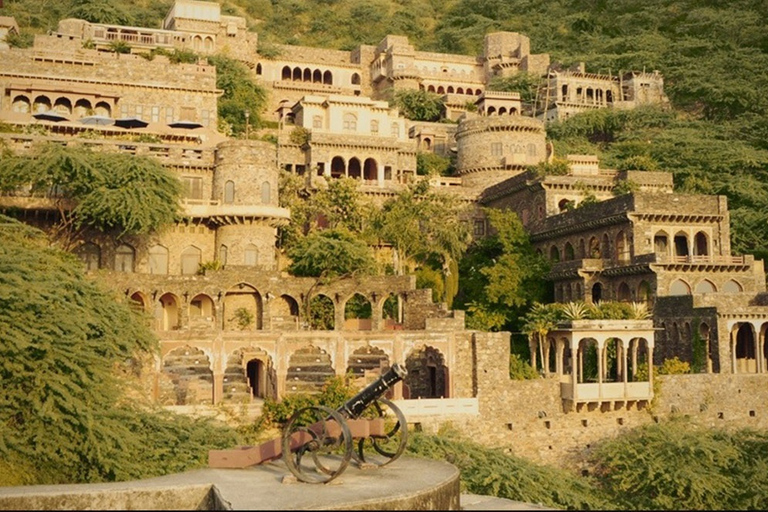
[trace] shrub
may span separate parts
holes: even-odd
[[[540,377],[539,373],[528,362],[523,360],[518,354],[510,354],[509,375],[512,380],[529,380],[536,379]]]

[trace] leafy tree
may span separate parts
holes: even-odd
[[[55,239],[66,249],[75,241],[84,228],[90,227],[118,235],[140,235],[155,231],[178,218],[181,183],[155,159],[114,153],[95,153],[77,148],[65,147],[55,144],[44,144],[28,155],[5,158],[0,163],[0,190],[10,192],[27,187],[32,194],[51,197],[59,213],[59,222],[53,231]]]
[[[157,347],[155,339],[143,320],[125,303],[118,302],[111,294],[83,275],[79,261],[73,256],[48,246],[43,233],[6,217],[0,217],[0,381],[0,485],[85,482],[124,480],[180,471],[205,464],[208,448],[231,446],[237,441],[230,430],[212,427],[210,423],[153,412],[137,405],[123,391],[133,386],[134,363],[150,355]]]
[[[431,190],[427,181],[423,180],[402,191],[396,197],[386,201],[379,212],[373,215],[372,230],[380,240],[392,244],[397,256],[396,274],[402,275],[410,261],[422,266],[430,265],[442,272],[444,280],[449,280],[455,272],[455,263],[460,260],[469,243],[470,235],[467,226],[460,222],[463,207],[454,196]],[[450,300],[444,293],[443,300]]]
[[[444,110],[444,106],[441,97],[437,94],[422,90],[401,90],[395,92],[393,99],[393,103],[407,119],[418,121],[424,121],[433,122],[439,120]]]
[[[556,328],[558,323],[562,321],[564,316],[562,306],[557,303],[544,304],[536,302],[525,316],[522,331],[528,336],[529,340],[534,341],[539,348],[540,352],[540,360],[543,364],[545,361],[543,349],[547,342],[546,338],[549,332]]]
[[[33,34],[23,30],[18,32],[9,32],[5,37],[5,41],[10,47],[15,48],[28,48],[32,46],[34,41]]]
[[[594,480],[575,476],[567,471],[533,463],[523,458],[505,454],[504,450],[497,448],[489,448],[468,440],[449,428],[442,428],[438,435],[428,435],[417,433],[410,435],[407,451],[410,455],[438,460],[445,460],[455,465],[460,471],[462,487],[471,493],[498,497],[563,509],[585,510],[612,509],[610,500],[595,484]]]
[[[266,103],[266,92],[263,87],[256,83],[245,65],[234,59],[221,55],[208,56],[209,62],[216,67],[217,75],[217,87],[225,91],[218,101],[218,115],[230,125],[233,135],[242,135],[246,129],[246,111],[250,112],[249,123],[254,128],[258,128],[260,124],[260,115]]]
[[[460,264],[459,293],[453,307],[466,307],[469,312],[467,323],[472,328],[484,330],[497,330],[503,328],[512,328],[514,322],[531,303],[544,297],[546,293],[543,278],[547,269],[545,259],[535,253],[521,222],[514,212],[486,208],[485,213],[495,233],[489,237],[475,241]]]
[[[358,240],[342,229],[330,229],[311,233],[289,248],[288,255],[293,260],[287,271],[297,276],[332,278],[346,276],[372,273],[376,267],[371,251],[366,244]]]
[[[537,94],[542,83],[542,78],[537,75],[522,71],[508,77],[494,77],[487,86],[487,90],[491,91],[514,92],[520,93],[521,100],[527,112],[531,112],[537,98]]]
[[[454,164],[450,158],[441,156],[430,152],[419,152],[417,155],[417,175],[430,176],[448,176],[452,174],[454,169]]]
[[[554,158],[551,162],[543,161],[534,165],[528,166],[528,170],[532,172],[536,177],[543,178],[547,176],[559,176],[568,175],[570,172],[570,167],[567,160],[558,158]]]
[[[607,490],[616,497],[617,503],[621,508],[633,509],[678,510],[744,509],[734,498],[739,492],[737,485],[737,476],[733,471],[733,466],[743,456],[728,435],[721,431],[700,428],[687,421],[679,420],[638,428],[601,445],[595,453],[596,473]]]

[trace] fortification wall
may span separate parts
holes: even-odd
[[[686,415],[702,426],[733,428],[768,428],[768,374],[733,375],[705,374],[656,376],[658,393],[650,406],[642,409],[589,410],[585,408],[582,412],[563,413],[559,380],[553,377],[526,381],[511,381],[508,376],[509,333],[473,333],[472,355],[477,361],[477,392],[479,416],[454,416],[451,423],[471,439],[532,460],[559,466],[589,470],[585,458],[599,443],[634,428],[657,421],[665,421],[676,415]],[[433,423],[422,421],[422,429],[435,430],[447,417],[442,417]]]

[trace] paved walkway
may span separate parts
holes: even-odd
[[[515,501],[507,499],[473,494],[461,494],[460,498],[461,510],[515,510],[519,511],[528,510],[559,510],[546,507],[541,505]]]

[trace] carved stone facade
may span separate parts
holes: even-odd
[[[569,156],[569,175],[538,177],[525,168],[551,157],[542,120],[523,115],[519,94],[487,91],[491,78],[523,72],[550,76],[544,120],[589,108],[622,107],[665,102],[660,74],[634,73],[615,77],[556,71],[545,54],[531,54],[528,37],[513,33],[486,34],[483,55],[472,57],[416,51],[405,36],[388,36],[377,46],[362,46],[350,52],[280,45],[271,59],[258,54],[257,35],[246,31],[244,19],[222,16],[216,3],[178,0],[160,29],[137,29],[63,20],[55,34],[38,37],[30,50],[0,48],[0,121],[16,130],[0,136],[10,150],[22,154],[41,141],[156,157],[184,183],[186,220],[150,237],[115,240],[88,232],[75,250],[86,267],[145,310],[162,343],[155,369],[154,396],[165,405],[235,402],[313,390],[329,375],[374,373],[396,361],[407,365],[410,375],[394,392],[394,398],[414,398],[414,418],[458,418],[474,436],[487,442],[508,442],[525,432],[520,453],[550,461],[625,426],[649,421],[642,407],[650,397],[651,381],[635,382],[637,358],[694,360],[703,349],[708,372],[738,375],[692,376],[685,386],[691,402],[711,383],[737,387],[744,372],[768,378],[768,299],[762,262],[730,254],[728,205],[724,197],[674,194],[670,173],[602,170],[595,156]],[[433,178],[430,183],[474,205],[474,235],[486,235],[481,205],[517,211],[538,249],[553,261],[551,277],[557,301],[596,300],[646,301],[654,307],[654,334],[643,324],[632,337],[618,335],[616,374],[597,373],[600,386],[579,379],[577,360],[588,352],[573,329],[557,333],[542,367],[556,377],[529,383],[509,382],[509,335],[466,331],[463,313],[432,302],[430,290],[417,290],[413,277],[385,277],[325,284],[285,275],[275,247],[276,227],[289,219],[290,212],[278,206],[278,169],[306,174],[311,185],[340,176],[357,177],[372,202],[394,194],[415,178],[418,150],[456,156],[458,176]],[[224,51],[246,63],[269,92],[267,117],[279,122],[278,143],[228,139],[218,132],[216,70],[207,64],[172,64],[162,55],[149,60],[137,55],[153,48],[188,48],[204,54]],[[408,122],[385,101],[397,89],[422,89],[445,95],[449,123]],[[0,209],[44,229],[57,219],[51,200],[18,192],[0,197]],[[148,125],[139,129],[86,123],[93,116],[142,118]],[[603,334],[590,331],[599,353],[608,354],[608,326]],[[620,182],[633,182],[635,193],[614,198],[612,194]],[[118,40],[131,46],[131,55],[105,51]],[[63,119],[54,122],[39,116],[51,109]],[[734,405],[724,414],[740,418],[745,413]],[[177,121],[197,122],[198,128],[178,127]],[[753,413],[756,394],[745,400]],[[449,415],[427,414],[431,406]]]
[[[597,162],[583,157],[573,157],[569,175],[537,177],[530,171],[485,190],[481,202],[487,206],[515,210],[530,233],[534,247],[551,262],[550,280],[554,283],[555,299],[561,302],[577,301],[596,302],[607,300],[645,302],[652,307],[657,328],[655,359],[657,363],[675,356],[690,362],[694,359],[694,337],[703,344],[700,350],[708,371],[727,373],[746,372],[766,372],[768,311],[763,305],[766,286],[763,262],[750,255],[731,254],[729,216],[726,197],[718,196],[675,194],[672,189],[672,178],[670,173],[598,170]],[[626,180],[634,184],[636,192],[613,197],[615,187]],[[587,195],[593,196],[594,204],[580,205]],[[693,297],[678,301],[679,296]]]

